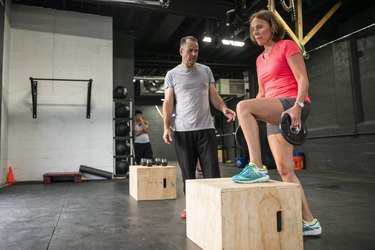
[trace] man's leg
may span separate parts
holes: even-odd
[[[217,141],[214,129],[209,129],[205,130],[196,131],[199,133],[197,139],[197,146],[199,157],[200,162],[204,178],[220,178],[220,172],[218,158],[217,145]]]
[[[185,179],[195,179],[195,172],[198,155],[197,154],[194,142],[194,134],[197,131],[192,131],[190,132],[174,132],[173,139],[174,137],[174,145],[179,164],[181,169],[183,184],[183,190],[185,194]]]

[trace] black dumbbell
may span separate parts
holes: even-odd
[[[167,159],[163,158],[161,160],[161,165],[163,166],[167,166],[168,164],[168,163]]]

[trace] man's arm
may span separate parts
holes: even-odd
[[[216,90],[215,84],[211,83],[209,87],[209,98],[212,105],[218,110],[222,112],[228,118],[227,122],[233,121],[235,120],[236,114],[234,111],[228,108]]]
[[[166,144],[171,144],[172,140],[172,129],[170,128],[174,102],[174,93],[173,88],[167,88],[166,90],[165,88],[163,107],[163,121],[164,131],[163,138]]]

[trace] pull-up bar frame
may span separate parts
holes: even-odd
[[[36,78],[30,77],[31,87],[32,100],[33,110],[33,118],[37,118],[37,91],[38,81],[67,81],[84,82],[88,82],[87,97],[87,101],[86,118],[90,120],[91,104],[91,92],[93,79],[84,80],[86,79],[62,79],[42,78]]]
[[[337,2],[310,31],[306,36],[303,36],[303,23],[302,4],[302,0],[296,0],[297,10],[296,12],[297,16],[295,27],[296,35],[292,30],[276,10],[270,10],[273,11],[276,17],[281,23],[284,27],[287,33],[290,37],[293,40],[298,44],[302,51],[304,51],[304,46],[319,30],[337,10],[342,4],[342,0],[338,0]]]

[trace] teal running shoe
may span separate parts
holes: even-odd
[[[322,233],[322,229],[320,223],[317,219],[315,219],[311,222],[302,221],[303,231],[303,235],[306,236],[316,236],[321,234]]]
[[[270,180],[267,169],[264,165],[262,169],[258,168],[255,163],[249,162],[241,172],[237,174],[232,177],[232,180],[237,183],[249,183],[266,182]]]

